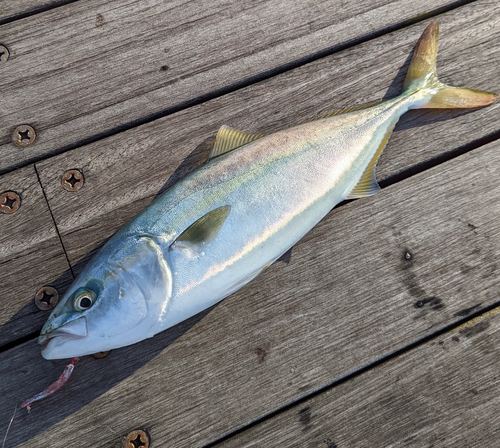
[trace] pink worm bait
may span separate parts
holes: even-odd
[[[27,400],[20,406],[23,408],[27,408],[28,412],[31,410],[31,405],[35,402],[43,399],[52,395],[61,389],[64,385],[69,379],[74,369],[74,364],[80,359],[77,357],[75,357],[71,359],[71,362],[65,368],[63,372],[57,380],[46,389],[42,392]]]

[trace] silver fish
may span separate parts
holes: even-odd
[[[376,162],[401,115],[413,108],[471,108],[489,105],[497,99],[496,94],[446,86],[439,82],[436,73],[438,23],[433,21],[425,30],[415,49],[401,96],[379,104],[325,117],[266,136],[254,136],[223,127],[219,130],[213,150],[207,163],[171,188],[111,238],[88,264],[54,310],[42,330],[39,341],[43,346],[42,355],[47,359],[70,358],[113,349],[135,343],[152,336],[215,304],[250,281],[297,242],[337,204],[345,199],[372,195],[379,190],[375,175]]]

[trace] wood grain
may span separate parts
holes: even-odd
[[[400,92],[410,52],[425,26],[417,24],[260,83],[190,109],[75,150],[37,164],[47,196],[70,260],[78,273],[86,256],[147,205],[156,195],[202,163],[210,151],[210,140],[222,124],[250,132],[266,133],[311,119],[333,108],[362,103],[386,96],[391,98]],[[379,180],[395,175],[406,169],[484,137],[498,130],[500,107],[496,106],[474,111],[412,111],[403,117],[382,156],[377,169]],[[500,91],[500,83],[493,60],[500,59],[500,10],[489,1],[483,1],[440,16],[442,36],[439,70],[442,80],[452,84]],[[76,194],[61,191],[59,178],[67,169],[76,167],[85,174],[85,187]]]
[[[21,197],[21,207],[13,214],[0,214],[0,282],[2,289],[0,300],[0,346],[32,333],[39,329],[48,316],[48,312],[39,310],[34,303],[34,296],[42,286],[51,285],[62,292],[72,279],[67,262],[44,196],[33,166],[29,166],[0,177],[0,194],[6,191],[16,191]]]
[[[209,312],[143,343],[115,351],[101,361],[88,358],[78,363],[75,374],[64,391],[33,408],[32,414],[18,412],[5,447],[21,445],[32,448],[51,446],[120,446],[122,436],[136,427],[146,428],[157,446],[202,446],[224,434],[341,377],[460,318],[471,308],[480,309],[498,300],[497,264],[499,248],[498,199],[498,144],[493,144],[388,188],[374,198],[353,202],[334,211],[295,248],[290,264],[277,263],[247,287]],[[404,67],[391,85],[398,67],[403,67],[410,51],[425,24],[412,26],[240,91],[37,164],[50,203],[77,272],[86,255],[166,187],[202,162],[209,149],[210,137],[222,122],[244,130],[265,132],[299,122],[337,106],[393,94],[401,88]],[[498,7],[491,1],[482,1],[442,16],[440,75],[445,82],[479,88],[499,89],[498,78],[490,62],[498,58]],[[498,107],[463,114],[417,112],[404,118],[379,164],[379,177],[387,177],[498,130]],[[0,354],[0,435],[5,430],[15,405],[46,387],[62,372],[65,361],[49,362],[42,359],[35,340]],[[80,168],[86,176],[86,186],[75,195],[60,189],[60,177],[67,168]],[[38,330],[40,322],[28,317],[22,321]],[[410,262],[403,257],[406,251],[412,254]]]
[[[370,42],[350,50],[189,110],[121,134],[40,164],[42,177],[57,221],[69,250],[69,255],[78,272],[81,265],[77,263],[148,203],[171,175],[169,185],[199,164],[210,146],[201,144],[208,135],[213,135],[220,124],[225,123],[244,129],[270,131],[302,121],[330,109],[333,104],[348,105],[354,90],[360,103],[383,95],[395,73],[385,68],[402,65],[424,25],[415,26]],[[498,108],[489,108],[449,119],[446,113],[422,112],[410,113],[400,124],[379,164],[378,172],[384,177],[494,131],[498,120]],[[484,9],[474,7],[443,15],[441,55],[446,58],[440,71],[445,79],[456,84],[487,88],[500,88],[488,57],[496,57],[497,18],[494,7],[487,16]],[[75,195],[60,189],[60,177],[65,169],[80,166],[86,175],[86,187]],[[400,88],[405,70],[404,66],[386,95],[391,96]],[[14,294],[8,299],[16,302],[12,309],[21,309],[26,303],[26,297]],[[32,331],[39,330],[42,320],[26,324]],[[59,270],[43,277],[52,280],[63,273]],[[5,330],[9,340],[18,333]],[[467,49],[462,48],[468,36],[470,40]],[[454,71],[446,72],[447,65],[454,66]],[[479,5],[485,9],[490,3],[484,2]],[[384,59],[379,56],[388,52],[390,56]],[[188,156],[197,145],[199,150]],[[472,24],[463,21],[466,16]]]
[[[108,358],[95,362],[91,359],[79,366],[68,396],[63,392],[40,404],[28,420],[26,416],[11,429],[12,445],[39,433],[41,415],[53,426],[20,446],[32,448],[80,445],[119,446],[121,436],[138,427],[146,428],[157,446],[184,447],[202,446],[243,425],[435,331],[463,317],[472,308],[478,310],[497,301],[500,290],[497,259],[500,255],[500,185],[496,180],[500,173],[500,143],[496,142],[386,188],[375,197],[351,202],[332,212],[296,246],[290,264],[276,263],[245,288],[228,298],[197,323],[187,323],[152,339],[111,353]],[[19,355],[8,353],[0,356],[1,386],[6,399],[0,413],[0,421],[8,421],[14,401],[37,391],[42,384],[38,377],[26,377],[15,392],[7,387],[21,368]],[[31,369],[47,372],[56,377],[56,369],[40,359]],[[27,344],[25,351],[32,358],[36,347]]]
[[[350,3],[343,0],[285,1],[259,0],[244,4],[217,0],[188,1],[178,0],[172,2],[124,0],[83,0],[30,17],[0,26],[0,39],[11,51],[10,62],[1,68],[0,87],[2,94],[2,114],[0,118],[0,171],[54,152],[160,112],[327,48],[333,48],[454,3],[450,0],[420,0],[414,3],[403,0],[362,0]],[[21,151],[11,144],[11,133],[19,124],[31,124],[37,131],[37,142]]]
[[[21,0],[23,1],[15,0],[1,0],[0,17],[0,23],[4,23],[6,21],[16,20],[16,18],[24,16],[27,14],[36,14],[37,12],[56,7],[64,4],[72,0]],[[31,19],[32,22],[37,19]]]
[[[500,307],[492,312],[459,329],[451,331],[432,341],[308,401],[221,444],[221,448],[239,447],[361,448],[382,447],[497,447],[500,430],[500,380],[498,374],[500,367],[499,345],[500,333]]]

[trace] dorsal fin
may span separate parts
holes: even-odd
[[[231,207],[230,205],[226,205],[213,210],[209,212],[200,218],[183,231],[170,246],[170,250],[178,248],[184,249],[188,249],[194,252],[198,252],[202,246],[206,245],[216,237],[230,213]]]
[[[245,133],[231,128],[223,124],[217,133],[214,146],[209,156],[209,159],[219,156],[257,140],[263,138],[264,134],[256,135]],[[305,123],[321,119],[369,108],[379,104],[383,101],[373,101],[368,103],[354,107],[337,110],[327,113],[321,116],[305,122]]]
[[[376,180],[376,164],[392,133],[397,121],[393,124],[391,124],[374,155],[357,184],[350,192],[346,199],[353,199],[360,198],[372,195],[378,192],[381,189]]]
[[[223,125],[219,130],[216,136],[214,146],[209,156],[209,159],[221,155],[264,137],[264,135],[253,135],[235,130],[227,126]]]
[[[365,109],[381,104],[383,102],[380,100],[375,100],[377,101],[372,101],[358,106],[341,109],[330,112],[320,116],[311,121],[313,121],[339,115],[345,114],[347,113]]]

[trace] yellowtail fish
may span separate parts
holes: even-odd
[[[254,136],[224,127],[218,132],[213,150],[207,163],[171,188],[111,238],[87,265],[50,316],[43,328],[39,340],[43,347],[42,355],[47,359],[70,358],[118,348],[149,338],[211,306],[245,285],[298,241],[337,204],[345,199],[372,195],[379,190],[375,175],[375,164],[401,115],[412,108],[474,108],[490,105],[498,96],[489,92],[450,87],[439,82],[436,73],[438,23],[433,21],[426,29],[416,46],[401,95],[379,104],[328,116],[265,136]]]

